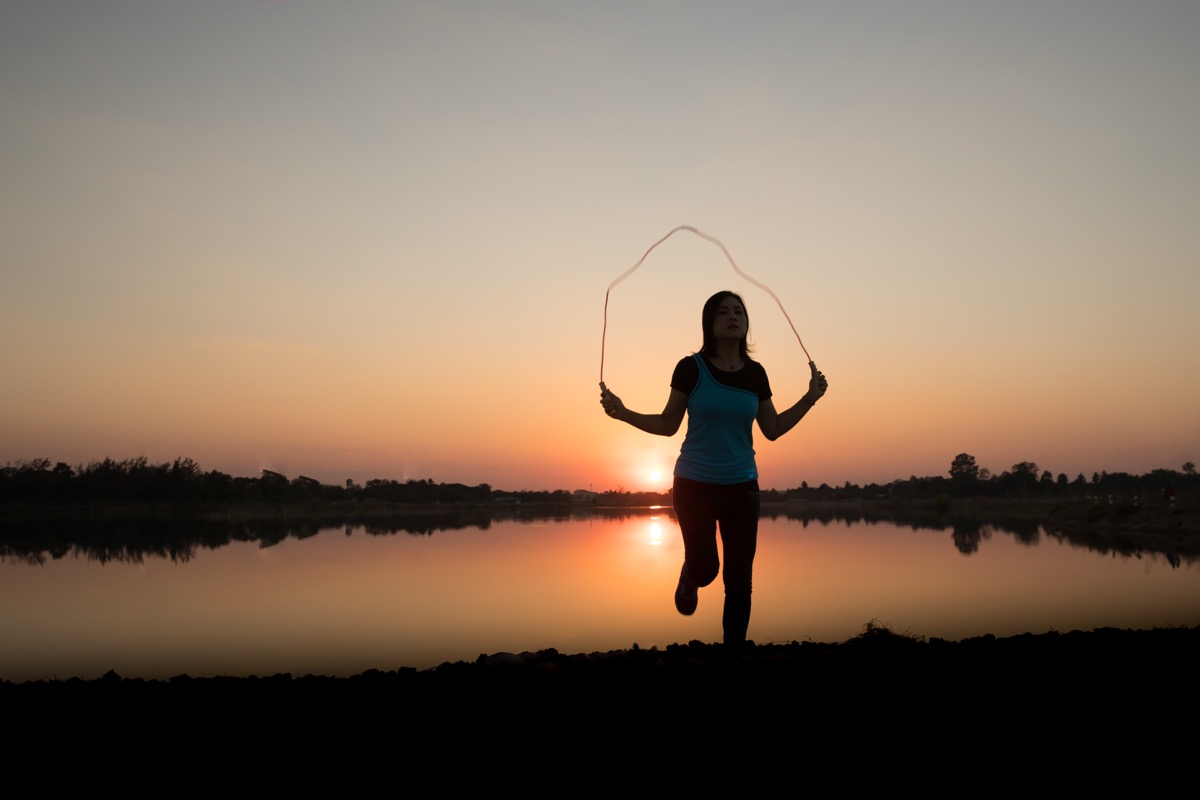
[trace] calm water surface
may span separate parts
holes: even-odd
[[[124,677],[163,678],[178,675],[354,674],[368,669],[423,668],[497,652],[553,648],[568,653],[720,640],[722,592],[719,582],[701,591],[698,613],[688,619],[675,613],[672,596],[683,556],[675,519],[667,511],[642,516],[535,521],[495,521],[488,527],[441,530],[428,535],[368,535],[362,527],[324,529],[305,539],[287,538],[266,548],[253,541],[197,551],[185,561],[146,557],[138,563],[98,562],[71,555],[37,565],[7,560],[0,564],[0,679],[95,678],[113,668]],[[1187,560],[1174,566],[1163,555],[1124,556],[1092,552],[1040,534],[1028,542],[985,526],[976,551],[964,555],[949,532],[879,524],[762,519],[749,636],[758,641],[844,641],[873,619],[913,635],[949,638],[1112,627],[1143,628],[1200,624],[1200,566]]]

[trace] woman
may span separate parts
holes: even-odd
[[[649,433],[670,436],[678,430],[686,410],[690,422],[674,472],[673,502],[685,546],[684,561],[675,594],[676,609],[683,615],[693,614],[698,604],[697,589],[713,582],[720,567],[715,536],[719,525],[725,560],[724,574],[725,596],[723,623],[725,645],[735,647],[745,644],[751,606],[752,567],[756,548],[759,494],[751,428],[756,419],[763,436],[773,441],[792,429],[827,391],[827,380],[812,362],[809,389],[802,399],[780,414],[775,410],[766,370],[750,358],[747,340],[749,323],[744,301],[734,292],[722,291],[709,298],[702,310],[703,345],[699,353],[679,361],[671,378],[671,392],[661,414],[640,414],[628,408],[601,382],[601,404],[608,415]]]

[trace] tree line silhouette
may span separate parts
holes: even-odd
[[[1162,468],[1140,475],[1118,472],[1093,472],[1089,480],[1082,472],[1071,478],[1061,472],[1056,475],[1030,461],[1023,461],[998,474],[979,466],[974,456],[960,452],[951,462],[947,476],[911,477],[882,484],[871,483],[861,487],[848,482],[839,488],[823,484],[812,488],[806,483],[788,492],[790,497],[811,500],[848,500],[893,497],[933,498],[940,497],[981,497],[1018,499],[1123,496],[1162,494],[1171,495],[1194,487],[1200,482],[1193,462],[1184,463],[1179,471]]]
[[[10,506],[163,505],[201,505],[247,503],[341,503],[425,505],[473,505],[515,503],[565,505],[584,501],[608,505],[670,504],[671,492],[628,492],[622,489],[595,494],[564,490],[496,492],[489,484],[434,483],[431,479],[390,480],[377,478],[360,485],[348,480],[342,485],[328,485],[303,475],[292,479],[267,469],[257,477],[236,477],[214,470],[205,471],[190,457],[156,464],[143,457],[119,461],[109,458],[76,467],[42,458],[0,466],[0,504]],[[1200,480],[1193,462],[1183,464],[1181,470],[1157,469],[1139,476],[1121,472],[1093,472],[1090,479],[1079,473],[1075,478],[1041,469],[1033,462],[1023,461],[996,475],[977,464],[975,457],[963,452],[952,459],[947,475],[899,479],[886,484],[802,485],[785,491],[764,490],[763,501],[841,501],[886,498],[985,497],[1021,499],[1160,494],[1166,497],[1194,488]]]

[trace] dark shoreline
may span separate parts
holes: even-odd
[[[12,692],[46,693],[73,692],[156,692],[183,693],[255,688],[267,691],[316,691],[360,688],[456,688],[471,685],[589,684],[593,682],[635,678],[654,680],[680,678],[719,679],[731,675],[770,680],[818,675],[834,682],[865,671],[927,684],[957,674],[970,674],[977,678],[999,673],[1019,675],[1031,668],[1039,674],[1050,663],[1057,669],[1087,669],[1128,659],[1125,675],[1159,671],[1193,673],[1200,664],[1200,626],[1138,630],[1115,628],[996,637],[991,634],[955,641],[909,637],[869,623],[863,633],[842,643],[801,642],[754,644],[732,651],[719,644],[696,641],[659,648],[642,648],[566,655],[553,648],[536,652],[482,654],[473,661],[446,662],[427,670],[404,667],[388,671],[374,669],[348,677],[297,675],[193,677],[185,674],[162,680],[123,677],[112,671],[96,679],[73,678],[22,682],[0,681],[0,695]]]
[[[632,765],[655,759],[659,748],[695,742],[699,753],[731,748],[750,763],[770,753],[818,768],[858,757],[866,770],[939,762],[989,763],[1006,775],[1043,780],[1049,763],[1063,776],[1077,772],[1072,752],[1089,742],[1095,780],[1126,771],[1145,784],[1145,765],[1165,758],[1163,781],[1188,763],[1192,735],[1185,733],[1200,705],[1193,683],[1200,665],[1200,626],[1136,631],[1115,629],[925,641],[877,629],[840,644],[796,643],[759,645],[732,656],[719,645],[701,643],[572,655],[551,650],[518,654],[499,653],[428,669],[370,670],[348,678],[302,676],[124,679],[112,673],[95,680],[0,682],[0,696],[9,730],[21,732],[15,751],[43,757],[49,741],[55,753],[103,754],[104,764],[147,754],[209,753],[204,769],[279,770],[279,763],[291,763],[299,775],[344,768],[367,758],[390,769],[398,756],[406,770],[444,775],[447,750],[457,755],[469,780],[477,762],[508,753],[514,778],[528,777],[528,759],[558,758],[590,773],[640,777]]]

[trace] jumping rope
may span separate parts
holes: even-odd
[[[753,278],[741,270],[723,243],[716,238],[702,232],[692,226],[682,225],[675,228],[652,245],[634,265],[620,275],[611,283],[606,291],[604,306],[604,322],[602,333],[600,368],[600,382],[603,387],[605,345],[607,328],[607,312],[609,297],[612,290],[639,268],[652,251],[675,233],[681,230],[688,231],[718,246],[724,254],[729,263],[738,275],[769,294],[775,301],[787,321],[810,364],[812,360],[786,310],[777,296],[769,287]]]

